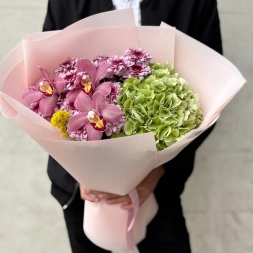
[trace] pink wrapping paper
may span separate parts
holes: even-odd
[[[164,24],[160,27],[135,27],[132,10],[128,9],[100,14],[82,20],[60,31],[33,34],[25,36],[22,41],[4,60],[0,66],[0,107],[3,115],[28,133],[41,146],[52,156],[79,182],[86,188],[123,195],[128,193],[137,186],[148,173],[156,167],[173,158],[202,132],[206,130],[217,117],[226,105],[246,82],[238,70],[226,59],[211,49],[171,27]],[[115,139],[85,142],[75,142],[68,138],[63,139],[60,132],[48,122],[27,108],[27,103],[21,99],[22,94],[26,91],[28,86],[33,85],[40,76],[38,66],[43,66],[53,74],[56,65],[69,57],[79,57],[93,59],[99,54],[111,55],[116,54],[121,56],[126,49],[141,47],[153,56],[152,62],[162,62],[169,61],[173,63],[180,74],[189,82],[191,86],[199,95],[204,114],[204,120],[199,128],[190,132],[179,142],[157,153],[153,133]],[[104,233],[108,238],[97,237],[98,231],[104,231],[108,228],[107,211],[117,213],[121,222],[126,213],[117,206],[112,207],[102,203],[86,203],[85,211],[88,223],[84,225],[87,234],[99,246],[111,250],[117,250],[127,247],[116,229],[110,229],[111,233]],[[145,227],[155,214],[157,210],[157,206],[152,195],[147,203],[141,207],[139,212],[144,215],[138,217],[134,230],[134,239],[136,244],[145,237]],[[150,210],[149,214],[144,210]]]

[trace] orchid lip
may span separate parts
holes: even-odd
[[[102,132],[106,130],[106,122],[103,118],[102,115],[98,115],[93,111],[89,111],[87,117],[87,118],[91,124],[94,129],[98,131],[101,131]]]
[[[82,90],[84,92],[88,95],[92,93],[93,91],[92,82],[91,78],[87,75],[83,75],[81,80]]]
[[[41,91],[45,96],[50,97],[53,95],[54,91],[52,85],[47,81],[41,81],[39,84],[39,91]]]

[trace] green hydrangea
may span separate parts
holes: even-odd
[[[122,90],[121,95],[118,99],[119,104],[125,113],[126,121],[123,132],[119,134],[114,134],[113,137],[125,136],[153,132],[155,137],[157,149],[161,150],[171,145],[181,139],[190,131],[198,127],[203,120],[202,111],[199,101],[199,96],[192,90],[187,82],[177,73],[172,64],[168,62],[164,64],[150,64],[152,70],[152,74],[142,80],[135,78],[126,79],[122,85]]]

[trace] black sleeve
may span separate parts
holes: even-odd
[[[201,41],[203,43],[216,51],[221,54],[222,54],[222,43],[220,27],[219,14],[218,16],[217,1],[215,0],[202,0],[200,4],[200,15],[198,15],[197,25],[198,27],[196,36],[197,40]]]
[[[215,0],[202,0],[200,6],[200,13],[198,21],[199,29],[197,29],[197,31],[196,38],[201,42],[213,49],[219,53],[222,54],[222,43],[219,18],[217,6],[217,1]],[[214,125],[204,132],[189,145],[185,148],[187,150],[187,154],[189,151],[190,153],[195,152],[212,131],[215,126],[216,125]]]
[[[43,31],[52,31],[57,29],[56,26],[55,21],[52,14],[52,6],[51,1],[48,1],[47,11],[45,20],[43,26]]]
[[[194,38],[213,49],[222,55],[222,41],[221,37],[220,24],[216,0],[199,0],[198,3],[198,11],[194,13],[197,21],[195,24]],[[215,124],[208,129],[193,141],[182,151],[180,153],[177,157],[177,159],[183,159],[186,157],[193,155],[203,142],[207,138],[214,128]]]

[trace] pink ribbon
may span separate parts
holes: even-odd
[[[138,193],[136,189],[134,189],[128,194],[130,198],[133,205],[133,209],[129,210],[128,215],[126,231],[126,238],[128,249],[132,251],[133,252],[135,252],[133,239],[132,230],[134,223],[138,213],[139,207],[139,197]]]

